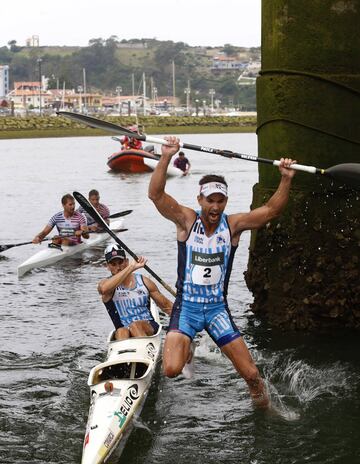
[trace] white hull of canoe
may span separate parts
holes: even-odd
[[[183,171],[182,171],[179,169],[170,165],[169,164],[167,171],[167,175],[171,177],[175,177],[175,176],[179,177],[183,176]],[[146,158],[144,158],[144,164],[151,168],[153,170],[155,169],[158,163],[158,160]]]
[[[136,337],[119,341],[110,341],[114,333],[110,333],[107,357],[106,361],[94,367],[89,374],[88,384],[90,388],[90,407],[83,447],[82,464],[99,464],[105,462],[113,451],[119,446],[118,451],[124,447],[126,439],[131,428],[133,417],[139,415],[147,395],[161,350],[161,325],[158,333],[150,337]],[[152,312],[156,321],[159,322],[158,310],[152,301]]]
[[[55,263],[65,258],[84,251],[92,247],[98,246],[107,241],[110,237],[105,231],[104,233],[90,234],[89,239],[83,239],[81,244],[73,246],[62,246],[62,250],[54,248],[50,248],[45,244],[46,248],[36,253],[21,264],[18,268],[18,276],[21,277],[27,272],[34,268],[44,267]],[[121,229],[123,226],[123,218],[110,222],[110,228],[115,231]]]

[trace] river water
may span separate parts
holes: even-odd
[[[348,333],[309,335],[279,332],[254,317],[249,309],[252,299],[244,282],[243,273],[246,268],[249,237],[247,232],[242,238],[235,260],[229,291],[230,307],[267,383],[277,415],[254,410],[245,384],[235,373],[207,336],[202,337],[196,353],[196,372],[193,379],[166,379],[158,372],[140,418],[136,422],[120,459],[124,463],[166,464],[184,462],[213,464],[224,463],[267,464],[324,463],[351,464],[360,462],[359,406],[360,402],[358,342],[356,336]],[[101,250],[94,250],[47,268],[34,270],[18,280],[16,267],[40,248],[34,244],[10,249],[0,255],[0,328],[1,332],[0,381],[0,463],[56,463],[71,464],[80,462],[83,437],[89,404],[87,378],[90,368],[104,359],[106,338],[112,324],[96,292],[96,282],[106,275]],[[121,237],[134,252],[148,256],[150,267],[173,286],[176,276],[176,239],[173,225],[161,217],[146,196],[150,175],[122,175],[107,171],[106,158],[119,147],[108,137],[0,141],[1,165],[1,213],[0,244],[29,241],[43,227],[52,214],[61,209],[60,196],[75,189],[85,194],[94,187],[100,191],[102,200],[115,212],[127,209],[135,210],[125,219],[128,230]],[[249,162],[224,159],[215,155],[189,152],[193,174],[187,178],[170,178],[166,189],[182,203],[195,208],[198,180],[203,174],[212,172],[225,175],[230,186],[228,213],[248,210],[251,200],[251,187],[257,180],[257,164]],[[180,138],[186,142],[256,154],[256,136],[252,134],[185,135]],[[120,462],[115,455],[110,462]]]

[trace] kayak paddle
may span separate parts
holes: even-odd
[[[124,242],[117,237],[117,236],[109,227],[98,212],[80,192],[74,191],[73,194],[74,197],[87,213],[93,218],[96,223],[101,224],[102,228],[124,249],[137,261],[138,259],[137,255],[129,248],[128,248]],[[150,268],[146,265],[143,267],[171,294],[175,297],[177,293],[165,282]]]
[[[312,174],[323,175],[337,181],[345,183],[358,189],[360,185],[360,163],[346,163],[333,166],[326,169],[319,168],[312,166],[297,164],[291,165],[291,169]],[[81,114],[63,111],[59,111],[57,114],[74,120],[78,122],[82,122],[87,125],[120,135],[128,135],[139,140],[159,144],[166,145],[170,144],[166,140],[133,132],[121,126],[102,120]],[[186,149],[203,152],[211,153],[230,158],[234,158],[261,163],[270,164],[274,166],[280,166],[280,160],[274,160],[258,157],[253,155],[238,153],[231,151],[201,146],[180,142],[180,147]]]
[[[25,242],[13,244],[8,244],[0,245],[0,252],[6,251],[7,250],[13,247],[21,246],[34,243],[31,241],[27,241],[29,242]],[[45,238],[41,241],[46,241],[51,240],[51,238]]]
[[[32,240],[27,242],[25,242],[13,244],[8,244],[0,245],[0,252],[6,251],[7,250],[13,247],[23,246],[24,245],[33,244]],[[50,238],[45,238],[39,243],[43,243],[42,242],[51,240],[55,237],[49,237]],[[123,232],[129,230],[125,228],[126,229],[119,229],[115,232]],[[88,234],[97,233],[96,231],[88,231]],[[67,238],[74,237],[75,237],[75,235],[73,236],[63,236]],[[56,237],[60,237],[61,239],[61,236],[56,236]]]

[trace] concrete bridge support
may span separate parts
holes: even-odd
[[[257,83],[258,132],[259,156],[274,159],[287,155],[297,159],[299,163],[324,168],[343,163],[360,161],[360,0],[262,0],[262,71]],[[278,220],[252,235],[248,270],[245,275],[248,286],[254,295],[253,311],[260,316],[266,316],[273,325],[307,330],[334,327],[350,327],[360,329],[360,192],[309,174],[297,173],[290,202],[284,215]],[[279,181],[277,168],[259,165],[259,183],[254,187],[252,207],[260,205],[272,194]]]

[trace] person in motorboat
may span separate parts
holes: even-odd
[[[143,150],[149,153],[158,157],[161,156],[157,154],[155,150],[155,146],[153,145],[148,145],[144,147]]]
[[[63,207],[63,211],[61,211],[52,216],[47,224],[42,231],[37,234],[31,242],[35,244],[41,243],[56,225],[59,235],[53,237],[52,242],[48,247],[61,248],[61,245],[72,246],[81,243],[81,237],[89,238],[88,229],[86,219],[83,214],[75,211],[75,198],[70,194],[66,194],[62,197],[61,202]]]
[[[156,154],[155,151],[155,146],[153,145],[148,145],[144,147],[144,151],[146,151],[152,154]]]
[[[131,149],[137,150],[138,149],[142,149],[142,142],[136,138],[127,136],[120,137],[120,141],[122,145],[122,150]],[[134,132],[138,133],[139,130],[137,125],[131,125],[126,128]]]
[[[115,335],[115,339],[120,340],[132,337],[147,336],[151,336],[157,332],[159,325],[154,319],[150,311],[150,296],[159,308],[163,310],[166,314],[170,315],[172,308],[172,303],[162,294],[154,283],[148,278],[137,272],[137,270],[143,268],[147,261],[145,257],[139,257],[138,261],[134,260],[130,262],[127,258],[124,249],[115,243],[107,246],[104,254],[108,269],[111,273],[110,277],[101,280],[98,284],[98,291],[113,323],[116,330]]]
[[[110,222],[109,219],[110,211],[108,207],[102,203],[100,203],[100,195],[97,189],[93,189],[89,191],[88,198],[91,204],[98,212],[104,220],[109,226]],[[77,210],[77,211],[85,215],[85,216],[89,230],[95,232],[102,232],[103,228],[98,224],[95,221],[84,209],[81,205]]]
[[[174,161],[173,166],[183,171],[183,175],[185,176],[188,174],[191,167],[191,165],[187,157],[185,157],[185,153],[183,151],[179,151],[178,156]]]
[[[163,367],[165,375],[172,378],[179,375],[188,359],[191,343],[196,333],[205,329],[224,354],[230,359],[236,370],[245,380],[249,388],[254,404],[259,407],[266,408],[270,406],[269,398],[263,381],[239,330],[233,321],[227,302],[227,292],[234,256],[242,232],[246,230],[259,229],[281,214],[288,201],[291,183],[296,170],[289,169],[295,161],[289,158],[282,158],[279,167],[281,178],[278,188],[266,204],[248,212],[226,215],[224,211],[228,200],[228,186],[223,176],[213,175],[206,175],[199,182],[199,192],[197,199],[201,210],[197,211],[180,204],[165,191],[166,181],[166,173],[172,157],[179,150],[179,140],[175,137],[167,137],[170,146],[162,145],[162,155],[151,177],[148,195],[162,215],[176,224],[178,245],[178,267],[177,294],[171,315],[170,323],[164,346]]]

